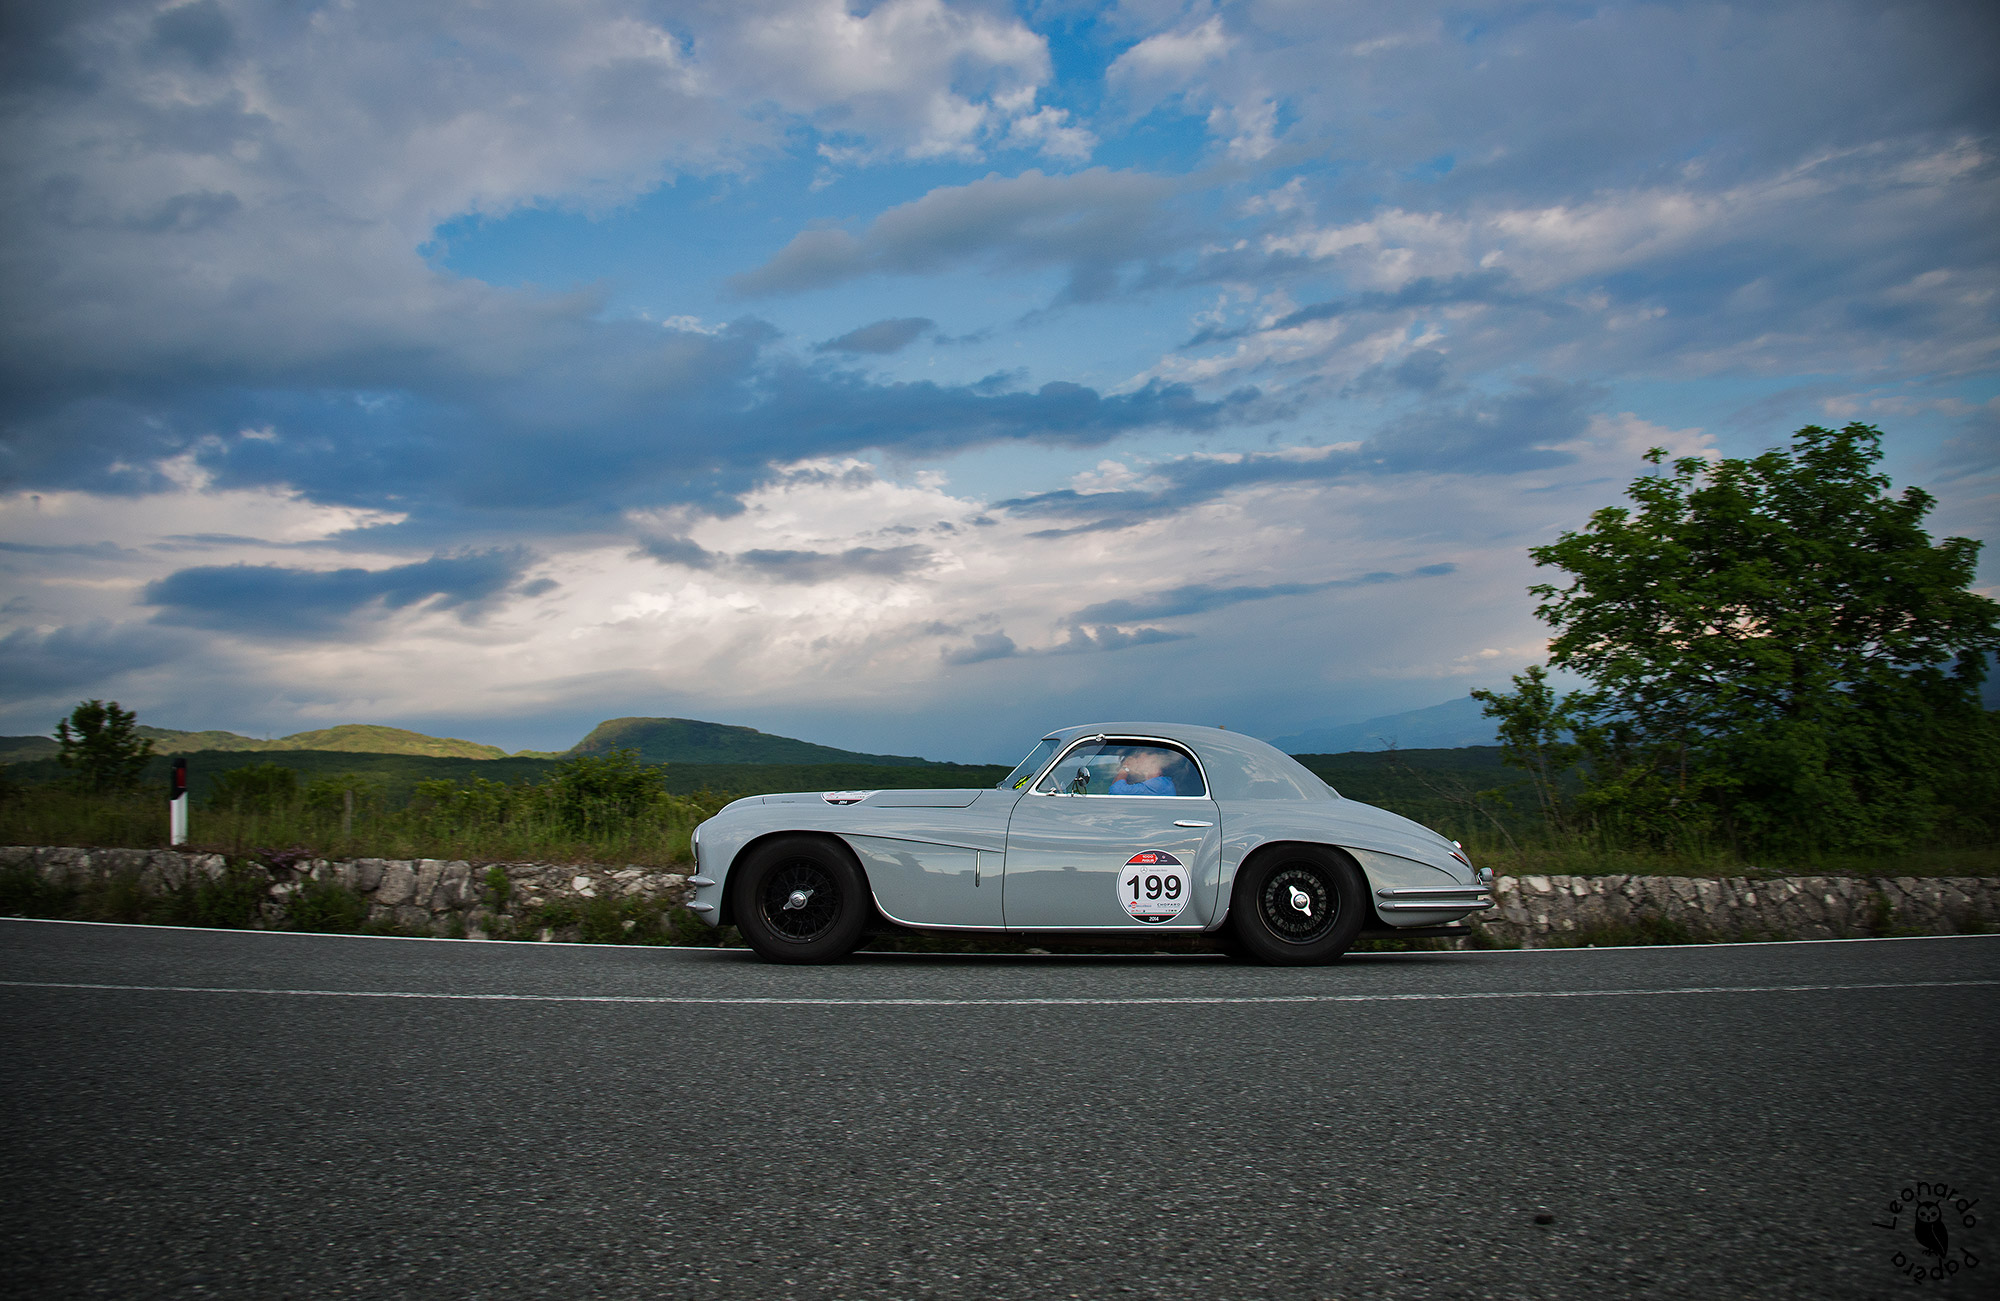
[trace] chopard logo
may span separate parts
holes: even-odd
[[[1886,1205],[1884,1218],[1873,1222],[1874,1227],[1891,1232],[1895,1239],[1890,1260],[1896,1270],[1915,1282],[1948,1282],[1979,1266],[1981,1260],[1971,1249],[1966,1236],[1979,1222],[1975,1212],[1979,1199],[1966,1196],[1963,1191],[1943,1182],[1916,1181],[1903,1185]]]

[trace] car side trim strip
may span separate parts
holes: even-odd
[[[1484,894],[1486,888],[1481,886],[1446,888],[1424,887],[1381,888],[1375,892],[1379,898],[1429,898],[1458,897]]]
[[[1448,901],[1440,900],[1426,902],[1414,901],[1378,903],[1377,910],[1384,912],[1392,911],[1413,912],[1453,912],[1476,911],[1493,908],[1497,905],[1491,899],[1474,901],[1461,899]]]

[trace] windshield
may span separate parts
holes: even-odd
[[[1029,781],[1051,757],[1059,743],[1056,737],[1048,737],[1041,740],[1029,754],[997,785],[996,789],[1019,789]]]

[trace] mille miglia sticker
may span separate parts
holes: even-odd
[[[1148,850],[1130,857],[1118,879],[1119,899],[1129,916],[1145,924],[1165,923],[1178,916],[1186,906],[1191,892],[1188,872],[1173,854]]]

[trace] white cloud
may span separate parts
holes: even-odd
[[[738,22],[718,29],[709,40],[727,67],[726,76],[739,93],[768,100],[860,141],[863,154],[892,151],[914,158],[978,156],[982,136],[1027,113],[1037,87],[1051,74],[1045,42],[1022,23],[975,10],[950,8],[939,0],[887,0],[864,13],[852,13],[844,0],[792,0],[744,7]]]
[[[1096,146],[1096,137],[1087,129],[1069,124],[1069,114],[1064,110],[1046,106],[1032,114],[1016,117],[1009,127],[1004,143],[1010,147],[1034,149],[1051,157],[1080,161],[1088,158]]]
[[[1115,87],[1126,87],[1140,93],[1166,94],[1187,88],[1203,70],[1224,57],[1234,45],[1218,14],[1197,25],[1149,36],[1120,55],[1109,68],[1106,80]]]

